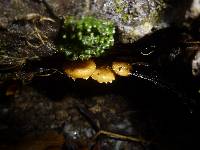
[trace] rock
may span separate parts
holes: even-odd
[[[23,64],[27,59],[31,59],[50,56],[54,55],[57,51],[54,44],[52,39],[54,39],[58,32],[59,28],[59,22],[55,22],[51,17],[44,4],[36,1],[24,0],[2,0],[0,3],[0,62],[1,65],[15,65],[17,66]]]
[[[186,12],[186,18],[190,18],[194,19],[200,16],[200,0],[193,0],[192,4],[190,8],[191,9],[187,9],[189,10]]]
[[[19,139],[16,143],[17,144],[10,145],[12,144],[0,145],[0,149],[4,149],[11,150],[15,149],[16,150],[31,150],[35,149],[40,150],[58,150],[62,149],[62,146],[64,143],[65,142],[64,137],[62,134],[58,134],[57,132],[53,131],[50,131],[43,133],[39,135],[32,135],[30,134],[23,137]]]
[[[168,26],[172,23],[178,23],[184,20],[186,11],[192,1],[193,0],[169,0],[165,1],[161,0],[75,0],[45,0],[41,1],[37,0],[33,1],[29,0],[2,0],[0,3],[0,28],[8,30],[4,34],[1,30],[0,39],[0,55],[6,57],[1,57],[1,61],[0,64],[6,64],[3,62],[6,62],[16,63],[16,61],[7,60],[7,58],[12,58],[16,60],[16,58],[22,58],[22,60],[29,58],[44,57],[51,56],[58,52],[54,43],[60,30],[61,22],[61,18],[68,16],[74,16],[78,17],[85,16],[94,16],[103,19],[112,20],[115,24],[117,29],[116,41],[124,43],[132,43],[156,30],[164,28]],[[5,39],[11,39],[9,42],[9,40],[5,42]],[[41,16],[44,19],[41,21]]]
[[[192,61],[192,74],[195,76],[199,76],[200,74],[200,51],[198,51],[195,55]]]
[[[52,9],[53,14],[58,17],[61,18],[64,16],[69,16],[67,15],[74,16],[80,16],[78,17],[88,15],[90,12],[90,6],[91,0],[45,0],[45,2],[50,8],[51,9]]]
[[[60,17],[70,15],[79,17],[81,16],[90,15],[94,16],[98,18],[112,20],[116,24],[119,35],[119,41],[125,43],[133,42],[147,34],[151,32],[151,30],[155,25],[155,24],[159,19],[159,14],[164,7],[166,5],[161,1],[158,3],[152,0],[153,1],[141,0],[143,1],[134,0],[136,1],[126,0],[87,0],[76,2],[73,0],[63,0],[61,1],[47,0],[48,5],[50,6],[55,14]]]
[[[46,0],[46,2],[55,14],[59,17],[71,15],[69,16],[76,16],[78,17],[88,15],[96,16],[98,18],[112,20],[116,24],[118,33],[118,38],[119,42],[126,43],[132,43],[148,34],[149,34],[158,29],[164,28],[168,26],[172,23],[178,23],[183,21],[185,17],[185,13],[190,3],[190,0],[186,0],[182,1],[179,0],[175,1],[169,0],[165,1],[161,0],[86,0],[78,2],[74,0]]]
[[[99,96],[95,96],[84,98],[76,98],[76,96],[71,96],[70,91],[63,91],[67,95],[62,98],[55,100],[51,100],[48,96],[41,93],[37,90],[29,86],[25,86],[22,90],[15,95],[6,113],[1,113],[1,118],[6,118],[6,121],[3,122],[5,127],[10,127],[3,130],[10,130],[6,135],[1,132],[0,139],[7,137],[6,139],[12,139],[16,137],[20,143],[16,145],[16,149],[22,149],[26,148],[41,149],[52,145],[58,146],[63,143],[63,135],[65,136],[66,146],[84,144],[88,147],[95,141],[90,140],[94,138],[98,128],[116,133],[133,137],[145,136],[142,131],[139,130],[141,125],[138,116],[126,102],[124,97],[116,94],[107,94]],[[118,149],[115,147],[119,147],[122,149],[127,148],[131,150],[132,148],[144,150],[139,143],[124,141],[105,137],[101,139],[103,144],[99,145],[103,148],[105,146],[109,149]],[[59,131],[60,134],[48,134],[48,131]],[[30,137],[26,135],[39,135],[39,137]],[[25,137],[25,139],[20,140],[20,137]],[[1,107],[1,109],[5,109],[5,107]],[[54,141],[51,140],[55,137]],[[1,142],[0,147],[1,149]]]
[[[131,43],[151,32],[152,29],[159,20],[159,16],[161,12],[165,5],[163,2],[158,3],[152,0],[150,1],[142,0],[137,0],[133,1],[129,0],[108,0],[110,1],[104,0],[97,0],[92,6],[91,10],[97,17],[101,17],[104,18],[113,20],[116,23],[119,34],[119,41],[123,42],[124,43]]]
[[[49,14],[46,11],[46,10],[45,6],[41,3],[35,1],[27,0],[1,0],[0,3],[0,28],[3,24],[3,27],[6,27],[9,23],[10,22],[14,20],[17,20],[22,18],[28,14],[32,13],[36,13],[45,16]]]

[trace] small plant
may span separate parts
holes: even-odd
[[[80,19],[76,19],[73,17],[66,17],[64,23],[63,28],[64,26],[64,32],[62,36],[62,41],[60,45],[60,50],[64,52],[67,57],[73,60],[81,59],[82,60],[88,59],[92,57],[98,57],[105,53],[107,48],[108,49],[114,45],[114,38],[115,28],[113,22],[97,19],[93,17],[84,17]]]

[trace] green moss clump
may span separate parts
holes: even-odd
[[[74,60],[81,59],[81,60],[88,59],[92,57],[98,57],[105,53],[107,48],[108,49],[114,45],[114,38],[115,28],[113,22],[97,19],[93,17],[84,17],[80,19],[76,19],[73,17],[67,17],[65,19],[63,27],[64,27],[64,32],[62,36],[62,44],[60,44],[60,50],[64,52],[68,59]]]

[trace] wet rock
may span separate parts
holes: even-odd
[[[7,65],[10,67],[16,66],[20,66],[25,63],[26,60],[31,59],[37,59],[42,57],[46,57],[54,55],[57,51],[53,41],[57,35],[59,28],[59,22],[54,21],[50,16],[45,6],[41,3],[36,1],[32,1],[26,0],[25,1],[19,0],[4,0],[0,2],[0,60],[0,65]]]
[[[68,147],[74,144],[76,146],[85,145],[87,148],[94,144],[94,141],[92,140],[98,131],[89,120],[98,121],[97,125],[99,129],[125,135],[136,137],[140,137],[140,126],[138,120],[137,114],[131,112],[131,111],[126,103],[124,103],[125,100],[123,96],[112,94],[83,98],[77,98],[74,96],[70,96],[70,94],[57,101],[50,100],[48,97],[38,92],[34,89],[28,86],[25,87],[18,93],[14,97],[13,101],[10,106],[10,108],[6,114],[7,118],[7,122],[3,122],[9,127],[9,134],[6,136],[18,137],[17,139],[22,136],[31,135],[31,134],[36,135],[46,134],[50,130],[54,130],[58,131],[65,136],[66,140],[66,146]],[[107,149],[115,149],[128,147],[129,150],[136,148],[143,149],[139,143],[124,141],[116,139],[113,139],[108,136],[100,136],[100,147]],[[88,112],[92,115],[90,119],[83,113],[78,108],[80,104],[82,110],[87,114]],[[32,146],[33,148],[32,142],[28,145],[29,141],[25,141],[25,146]],[[0,138],[5,135],[1,134]],[[3,113],[2,116],[6,116]],[[49,144],[52,142],[46,142]]]
[[[25,0],[1,0],[0,3],[0,23],[1,21],[0,25],[1,25],[0,27],[5,27],[11,22],[14,20],[18,20],[24,18],[27,14],[34,13],[46,16],[48,14],[44,5],[35,1]]]

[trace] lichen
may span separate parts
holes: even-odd
[[[127,7],[128,9],[128,3],[126,3],[121,0],[114,0],[114,8],[116,13],[122,16],[121,17],[121,18],[123,22],[127,22],[132,16],[129,14],[127,14],[129,13],[125,11],[126,9]]]
[[[106,52],[106,48],[107,49],[114,45],[114,38],[115,28],[113,23],[109,21],[97,19],[93,17],[83,17],[79,19],[77,19],[73,17],[66,17],[64,22],[63,29],[64,27],[64,32],[62,35],[62,41],[59,47],[59,49],[65,53],[66,57],[72,60],[76,60],[79,59],[83,60],[88,59],[92,57],[98,57],[102,55]]]

